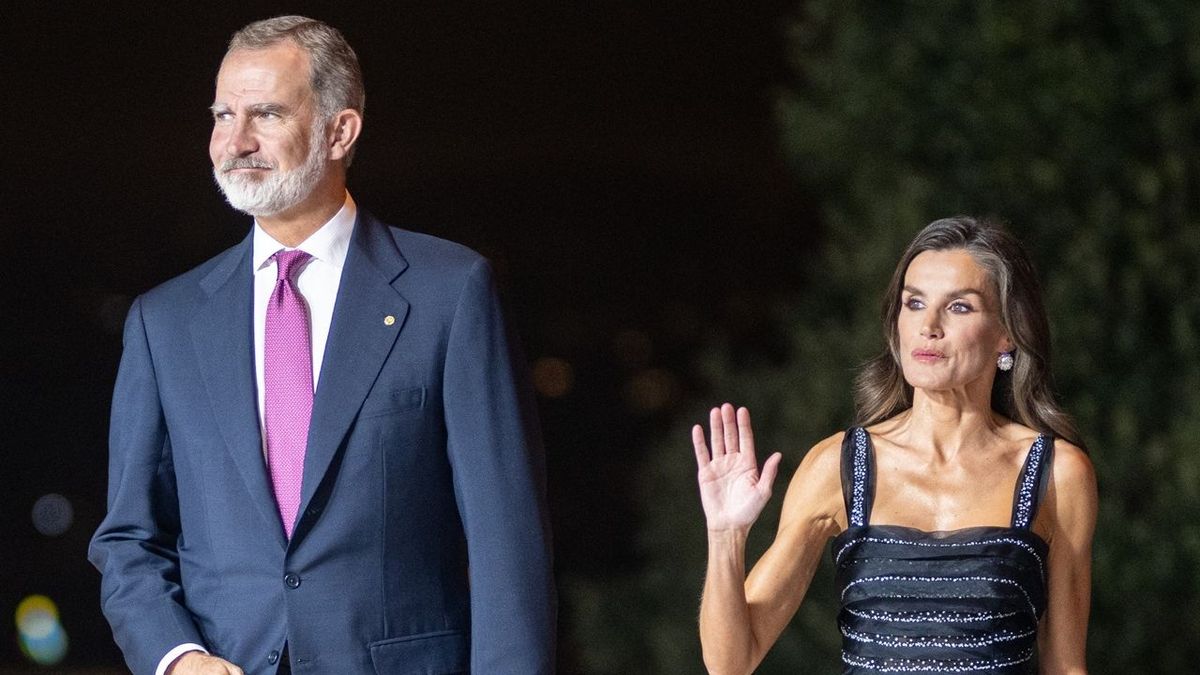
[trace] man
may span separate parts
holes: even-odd
[[[336,29],[304,17],[281,17],[251,24],[234,36],[218,73],[210,150],[216,180],[232,206],[256,217],[250,235],[230,250],[137,298],[129,312],[112,413],[109,512],[92,541],[89,557],[103,575],[103,608],[133,673],[548,673],[553,671],[555,614],[540,438],[520,356],[504,325],[487,261],[462,246],[383,225],[358,208],[345,189],[346,171],[362,126],[363,90],[356,56]]]

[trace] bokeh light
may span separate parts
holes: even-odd
[[[637,374],[627,382],[625,395],[627,404],[635,411],[643,413],[654,413],[664,410],[675,403],[679,395],[680,387],[677,377],[671,372],[661,369],[647,369]]]
[[[34,502],[32,512],[32,520],[35,528],[42,534],[49,537],[59,536],[66,532],[72,525],[74,516],[72,504],[67,498],[59,494],[51,493],[42,496]]]
[[[538,393],[547,398],[559,398],[570,392],[573,386],[574,374],[572,366],[566,360],[555,357],[541,357],[534,363],[533,374],[534,385]]]
[[[650,362],[653,352],[653,346],[651,338],[645,331],[632,329],[621,330],[614,338],[612,347],[615,359],[622,366],[632,369],[643,368]]]
[[[32,595],[25,598],[17,605],[16,620],[21,651],[31,661],[39,665],[55,665],[62,661],[68,650],[67,636],[60,622],[57,605],[48,597],[43,595]]]
[[[30,637],[43,637],[51,632],[53,625],[58,624],[59,616],[57,607],[51,599],[43,595],[31,595],[22,600],[18,605],[16,612],[16,624],[21,634]]]

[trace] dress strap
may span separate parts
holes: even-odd
[[[1015,489],[1012,514],[1012,528],[1029,529],[1034,521],[1048,482],[1049,468],[1052,462],[1054,442],[1053,436],[1040,433],[1031,446],[1019,475]]]
[[[869,522],[874,493],[874,483],[872,455],[869,435],[863,427],[853,427],[845,433],[842,446],[841,465],[841,482],[849,527],[864,526]]]

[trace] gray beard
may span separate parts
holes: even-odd
[[[328,160],[328,149],[322,141],[322,134],[317,130],[310,137],[310,148],[303,165],[288,171],[280,171],[270,164],[251,158],[236,158],[227,160],[213,170],[214,179],[229,204],[237,210],[255,217],[269,217],[287,210],[301,203],[312,194],[326,171]],[[249,176],[234,176],[224,172],[236,167],[268,167],[272,169],[265,178],[259,179]]]

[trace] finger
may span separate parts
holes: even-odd
[[[697,424],[692,427],[692,440],[694,447],[698,468],[702,469],[710,463],[710,458],[709,451],[705,442],[703,427]]]
[[[713,408],[710,412],[710,428],[711,452],[713,460],[727,453],[724,438],[723,422],[720,408]]]
[[[776,452],[769,457],[764,464],[758,484],[759,490],[769,496],[771,493],[772,487],[777,475],[779,466],[782,458],[782,453]]]
[[[721,408],[721,414],[724,432],[724,440],[727,453],[734,453],[739,451],[737,422],[734,408],[730,403],[725,403]]]
[[[737,414],[739,442],[739,450],[748,453],[751,459],[755,459],[755,450],[754,439],[749,410],[744,407],[737,409]]]

